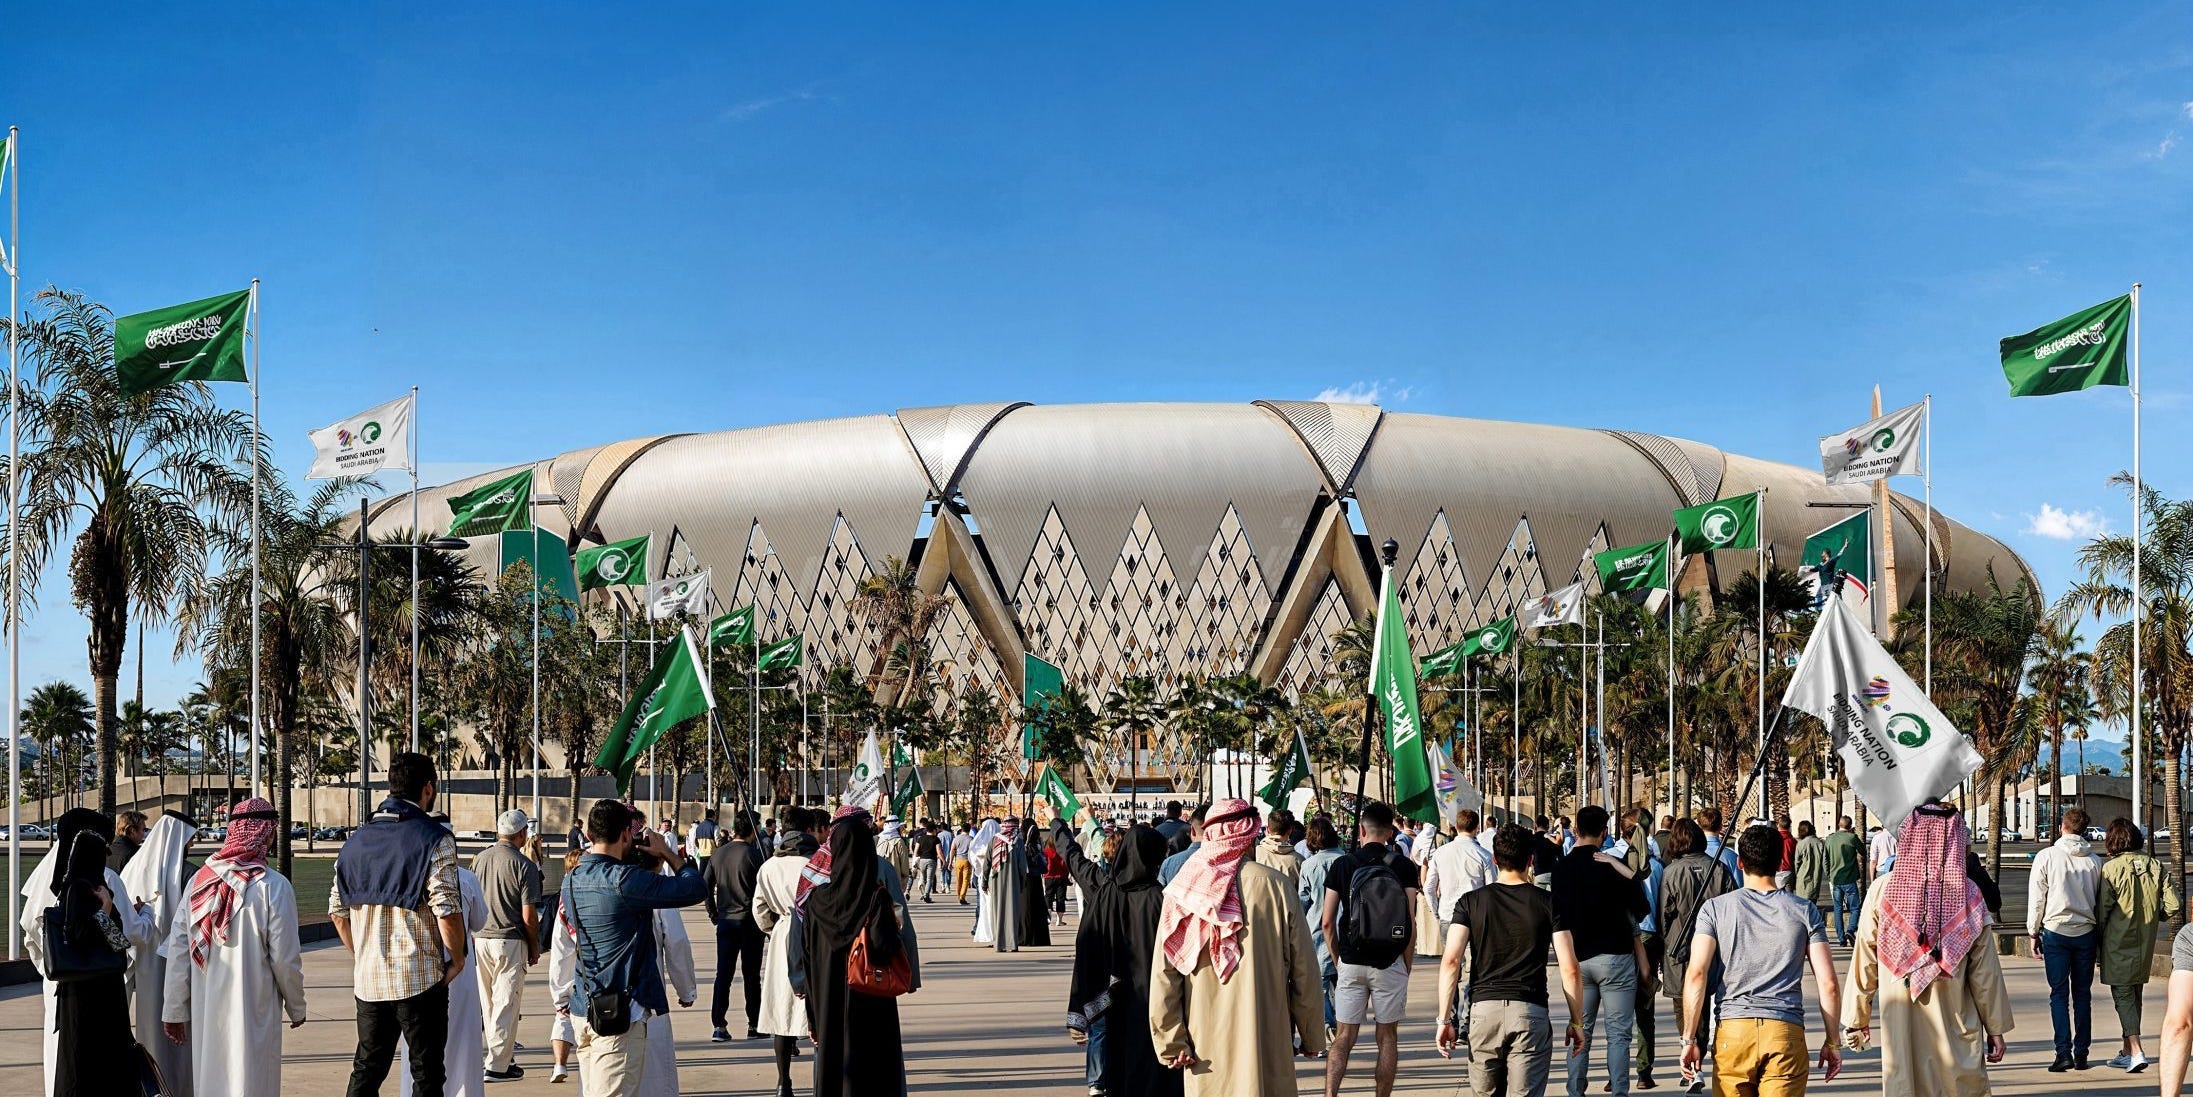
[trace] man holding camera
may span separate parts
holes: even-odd
[[[578,945],[576,976],[570,1000],[560,1005],[575,1021],[581,1082],[586,1092],[611,1097],[637,1097],[647,1059],[645,1017],[669,1012],[656,947],[653,910],[698,905],[708,897],[708,884],[697,868],[658,833],[647,829],[643,815],[612,799],[594,803],[585,829],[595,838],[588,852],[564,879],[562,903],[574,926]],[[626,863],[625,857],[636,847],[660,859],[672,873],[664,876]]]

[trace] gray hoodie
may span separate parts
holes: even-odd
[[[2077,835],[2065,834],[2035,856],[2029,877],[2028,932],[2036,936],[2044,930],[2067,936],[2083,935],[2095,930],[2098,920],[2098,898],[2102,859],[2093,853],[2091,843]]]

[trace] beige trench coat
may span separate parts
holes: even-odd
[[[1151,1035],[1161,1062],[1187,1049],[1199,1059],[1184,1075],[1184,1097],[1294,1097],[1297,1093],[1297,1042],[1314,1054],[1324,1049],[1323,992],[1307,920],[1283,874],[1252,862],[1242,866],[1238,880],[1244,913],[1241,963],[1226,984],[1220,984],[1206,955],[1191,975],[1181,975],[1167,960],[1161,946],[1153,956],[1150,1010]]]
[[[790,915],[801,871],[808,859],[790,855],[763,860],[756,881],[753,900],[753,914],[757,928],[767,934],[762,971],[762,1001],[757,1028],[761,1033],[804,1038],[810,1033],[805,1003],[794,994],[788,972],[794,922]]]
[[[1883,1097],[1986,1097],[1990,1091],[1984,1056],[1986,1035],[2007,1033],[2013,1026],[2010,1002],[1992,932],[1985,932],[1954,973],[1938,978],[1915,1002],[1904,979],[1885,972],[1879,967],[1877,914],[1889,877],[1885,874],[1874,881],[1863,904],[1849,972],[1843,990],[1843,1028],[1873,1028],[1872,1044],[1882,1049]],[[1876,990],[1882,999],[1878,1019],[1872,1015]]]

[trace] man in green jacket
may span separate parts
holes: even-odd
[[[1793,891],[1797,896],[1818,907],[1829,873],[1829,860],[1826,842],[1816,834],[1810,821],[1798,821],[1795,828],[1796,844],[1793,855]]]
[[[1849,945],[1855,934],[1863,897],[1863,879],[1866,856],[1865,843],[1855,831],[1852,817],[1843,816],[1838,819],[1837,829],[1823,840],[1827,863],[1828,883],[1832,891],[1833,923],[1839,945]]]

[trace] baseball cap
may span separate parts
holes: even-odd
[[[499,816],[497,824],[497,834],[503,836],[512,835],[528,830],[530,826],[530,820],[524,811],[514,808],[503,813]]]

